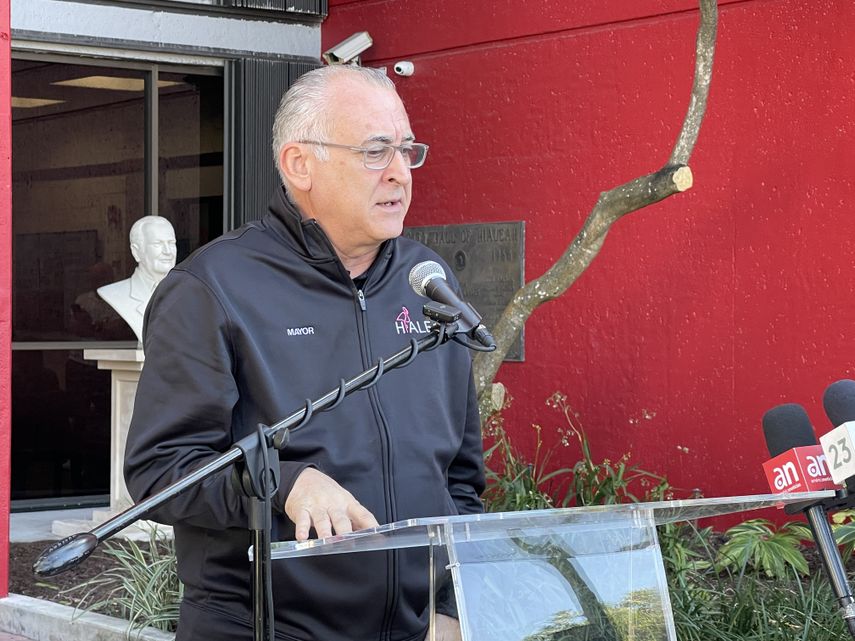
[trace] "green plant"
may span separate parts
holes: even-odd
[[[657,529],[659,542],[665,566],[670,575],[682,579],[689,573],[703,571],[713,567],[716,553],[713,538],[713,531],[711,527],[699,528],[692,522],[673,522],[660,525]]]
[[[535,454],[532,462],[526,461],[512,443],[504,427],[504,421],[501,413],[496,413],[486,421],[485,433],[494,439],[494,444],[486,450],[484,455],[487,486],[482,498],[488,511],[497,512],[550,508],[554,506],[552,494],[555,490],[553,484],[571,471],[568,467],[548,471],[548,465],[553,452],[551,448],[544,452],[540,426],[533,426],[537,433]],[[491,468],[491,464],[497,467]]]
[[[566,426],[558,429],[562,445],[567,447],[574,438],[580,447],[580,458],[573,466],[571,479],[566,493],[560,502],[561,507],[600,505],[633,502],[640,500],[635,492],[639,489],[644,490],[644,498],[665,496],[669,487],[666,479],[629,464],[630,453],[625,453],[616,462],[604,458],[600,463],[594,460],[589,440],[578,415],[568,403],[566,395],[556,392],[546,400],[546,404],[560,413],[565,420]]]
[[[849,561],[855,548],[855,510],[850,509],[837,512],[832,515],[832,526],[834,537],[838,545],[841,546],[841,555],[845,563]]]
[[[805,523],[794,522],[778,527],[767,521],[754,519],[735,526],[722,535],[692,522],[670,523],[658,527],[660,549],[665,567],[677,637],[683,641],[831,641],[846,637],[845,626],[837,610],[836,601],[815,560],[810,573],[803,543],[813,538]],[[494,416],[487,434],[495,439],[486,456],[496,467],[488,471],[490,510],[541,507],[604,504],[643,500],[669,500],[674,493],[666,478],[644,471],[629,463],[629,453],[614,461],[596,461],[590,441],[576,413],[571,409],[565,396],[556,392],[546,403],[563,414],[567,426],[558,429],[561,446],[570,448],[578,443],[579,459],[573,466],[550,471],[547,465],[555,449],[544,446],[540,426],[533,426],[538,436],[534,459],[529,462],[511,443],[500,414]],[[836,539],[848,558],[855,546],[855,511],[836,514],[833,526]],[[608,611],[614,625],[622,627],[631,619],[624,603]],[[544,631],[547,637],[564,626],[559,615]]]
[[[630,464],[628,452],[615,461],[607,459],[598,462],[594,460],[589,440],[577,413],[572,410],[564,394],[556,392],[546,400],[547,405],[559,412],[567,425],[557,428],[559,444],[566,449],[578,442],[580,457],[573,466],[550,469],[549,464],[555,452],[555,447],[544,447],[542,428],[538,425],[530,426],[536,431],[536,444],[533,460],[527,460],[513,444],[504,426],[504,418],[500,409],[485,421],[484,435],[494,441],[485,453],[487,488],[483,496],[487,509],[494,512],[635,502],[639,500],[639,491],[644,499],[659,500],[670,498],[671,489],[666,479]],[[507,408],[511,401],[510,397],[506,397],[503,409]]]
[[[808,564],[802,551],[802,541],[811,540],[811,532],[804,523],[790,522],[776,528],[770,521],[763,519],[751,519],[731,528],[725,534],[727,540],[719,550],[715,565],[718,571],[728,568],[738,570],[740,577],[748,569],[764,572],[767,576],[780,578],[785,576],[792,570],[801,575],[808,575]]]
[[[779,579],[769,579],[755,573],[738,584],[726,573],[722,576],[712,570],[693,574],[687,587],[671,584],[670,589],[672,607],[677,637],[682,641],[831,641],[845,638],[845,628],[828,585],[825,581],[802,581],[794,571]]]
[[[814,579],[820,568],[815,568],[812,576],[803,578],[791,564],[779,569],[780,576],[770,577],[763,571],[756,571],[753,562],[740,566],[738,575],[732,572],[736,565],[717,566],[711,561],[721,556],[717,550],[723,546],[722,537],[708,528],[698,529],[691,523],[660,526],[660,536],[677,636],[681,641],[829,641],[845,637],[844,623],[836,609],[836,602],[826,581]],[[728,532],[736,531],[738,539],[764,538],[783,530],[794,538],[809,534],[802,524],[793,524],[786,528],[732,528]],[[693,552],[688,555],[672,554],[673,550],[687,548]],[[776,554],[774,547],[766,549],[769,554]],[[786,545],[799,546],[792,539]]]
[[[105,543],[104,554],[113,557],[118,565],[95,578],[65,591],[67,593],[84,592],[77,605],[78,611],[92,611],[116,613],[129,621],[128,634],[129,639],[133,631],[149,626],[166,631],[175,631],[183,587],[178,579],[173,538],[164,535],[162,531],[152,527],[147,545],[142,545],[132,540],[118,540]]]

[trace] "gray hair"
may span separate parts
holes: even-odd
[[[329,86],[333,80],[340,77],[359,79],[383,89],[395,91],[395,85],[386,75],[383,70],[353,65],[332,65],[318,68],[304,74],[289,88],[283,96],[275,116],[272,131],[272,147],[274,163],[287,190],[288,186],[279,164],[279,158],[282,148],[290,142],[305,140],[327,141],[330,126],[328,115],[332,97],[329,91]],[[328,150],[322,146],[313,145],[314,153],[319,160],[326,161],[329,157]]]
[[[131,227],[129,234],[129,240],[131,245],[142,247],[144,240],[144,228],[149,224],[162,221],[171,226],[171,223],[164,217],[156,215],[148,215],[137,219]]]

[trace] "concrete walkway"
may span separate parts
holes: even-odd
[[[87,509],[55,510],[51,511],[10,513],[10,527],[9,538],[10,542],[26,542],[48,540],[55,540],[59,538],[51,532],[51,525],[54,519],[91,518],[92,508]],[[0,641],[34,641],[27,637],[0,630]]]
[[[58,540],[60,537],[51,531],[52,521],[83,520],[88,520],[92,518],[93,508],[76,508],[78,509],[56,510],[33,512],[19,512],[10,514],[10,542],[26,542],[46,540]]]

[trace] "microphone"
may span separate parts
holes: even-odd
[[[836,483],[844,483],[851,494],[855,489],[855,381],[847,379],[842,379],[828,386],[823,394],[823,404],[826,414],[834,427],[830,432],[819,438],[829,462],[832,477]]]
[[[841,557],[828,522],[826,511],[822,504],[814,504],[804,510],[824,567],[839,605],[850,635],[855,639],[855,599],[849,586]],[[790,449],[816,445],[816,440],[812,425],[804,409],[799,404],[784,404],[771,409],[763,415],[763,429],[770,455],[775,457]]]
[[[828,469],[826,459],[821,446],[817,442],[812,426],[803,408],[797,404],[784,404],[767,411],[762,422],[767,447],[772,458],[764,463],[763,468],[772,493],[809,492],[836,488]]]
[[[848,379],[843,379],[833,383],[826,388],[823,397],[823,406],[827,416],[834,426],[838,426],[849,421],[855,420],[855,381]]]
[[[412,268],[409,274],[409,282],[416,294],[455,308],[461,312],[459,329],[476,340],[485,347],[495,349],[495,341],[489,331],[481,322],[481,317],[472,305],[462,300],[449,285],[446,279],[446,274],[442,266],[434,261],[423,261]]]

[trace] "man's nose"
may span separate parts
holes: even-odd
[[[389,165],[385,170],[385,180],[397,182],[400,184],[406,184],[411,182],[411,171],[408,161],[400,151],[396,150]]]

